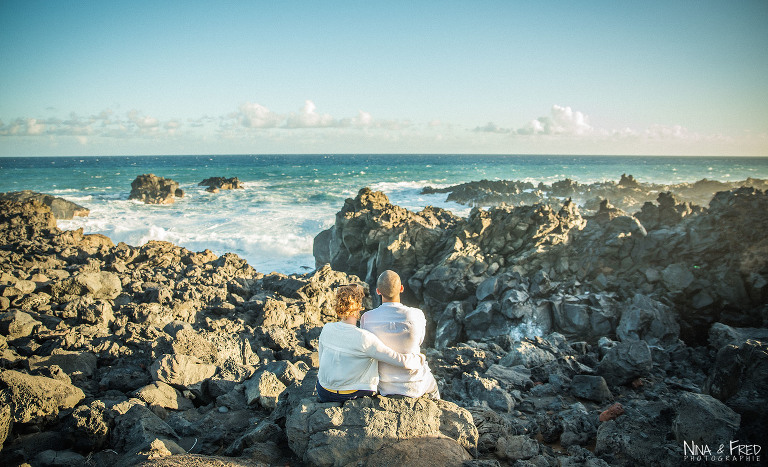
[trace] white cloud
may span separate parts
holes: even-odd
[[[535,135],[539,134],[548,135],[569,135],[578,136],[590,134],[594,128],[590,125],[588,116],[581,112],[575,111],[570,107],[566,106],[553,105],[549,116],[540,117],[530,122],[524,127],[517,130],[517,133],[523,135]]]
[[[317,114],[315,104],[308,99],[301,111],[297,114],[291,114],[287,119],[285,123],[285,128],[313,128],[336,127],[341,125],[329,114]]]
[[[370,113],[360,110],[357,116],[352,119],[352,126],[361,127],[371,127],[374,122],[372,115]]]
[[[137,110],[133,110],[128,113],[128,117],[130,121],[134,123],[140,130],[152,130],[158,128],[160,124],[159,120],[156,118],[148,116],[141,116]]]
[[[502,128],[492,122],[489,122],[485,125],[476,127],[473,131],[477,132],[488,133],[492,133],[507,134],[512,132],[512,130],[507,128]]]
[[[239,111],[235,115],[240,124],[244,127],[249,128],[273,128],[279,126],[284,118],[278,114],[274,113],[267,108],[257,103],[252,103],[248,102],[240,106]]]
[[[44,122],[41,122],[34,118],[19,118],[6,125],[0,121],[0,136],[38,136],[45,133],[47,126]]]
[[[7,125],[0,123],[0,136],[24,136],[28,137],[45,136],[55,137],[67,136],[76,137],[81,144],[91,141],[93,137],[122,138],[139,137],[161,137],[171,135],[181,128],[183,124],[178,120],[170,120],[162,123],[158,118],[140,114],[137,110],[132,110],[126,114],[124,119],[115,116],[111,110],[105,110],[98,114],[88,117],[81,117],[72,112],[67,119],[50,118],[42,120],[34,118],[19,118]]]

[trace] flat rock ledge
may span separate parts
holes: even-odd
[[[286,433],[291,450],[299,457],[312,465],[340,467],[364,461],[381,450],[395,446],[406,440],[411,440],[412,447],[423,451],[433,444],[435,453],[456,452],[457,459],[443,459],[444,463],[460,465],[463,460],[471,459],[470,453],[476,454],[479,434],[469,411],[445,400],[432,400],[425,397],[416,399],[406,398],[391,398],[380,396],[375,398],[363,398],[343,403],[320,403],[312,398],[303,399],[289,415],[286,421]],[[445,444],[458,444],[462,449],[445,449]]]
[[[36,201],[49,207],[54,217],[57,219],[69,220],[76,216],[81,217],[89,216],[90,211],[89,209],[60,197],[28,190],[22,190],[24,191],[0,193],[0,200],[9,200],[23,203],[32,201]]]

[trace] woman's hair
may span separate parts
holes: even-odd
[[[334,308],[337,315],[341,320],[361,310],[362,308],[362,304],[365,294],[363,287],[356,284],[340,286],[336,292],[336,299]]]

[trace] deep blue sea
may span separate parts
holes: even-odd
[[[584,183],[619,179],[624,172],[643,182],[668,183],[692,182],[702,179],[737,181],[749,178],[768,178],[768,158],[607,156],[393,155],[218,155],[214,156],[144,156],[0,158],[0,193],[27,189],[63,197],[91,209],[90,217],[59,222],[59,227],[65,229],[83,228],[88,233],[100,233],[135,246],[150,240],[166,240],[195,251],[209,249],[218,254],[233,252],[243,257],[258,271],[292,273],[313,269],[312,240],[317,233],[333,225],[336,213],[342,206],[345,198],[352,197],[364,186],[385,192],[393,203],[415,210],[431,205],[445,208],[465,216],[470,208],[445,201],[445,195],[420,195],[423,186],[445,186],[482,179],[502,179],[549,183],[568,178]],[[177,180],[186,196],[172,205],[154,206],[127,200],[131,183],[139,174],[150,173]],[[245,183],[245,189],[210,194],[196,184],[212,176],[237,177]]]

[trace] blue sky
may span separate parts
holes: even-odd
[[[359,2],[45,2],[1,0],[0,9],[0,155],[63,155],[252,153],[428,153],[768,155],[768,5],[767,1],[559,2]]]

